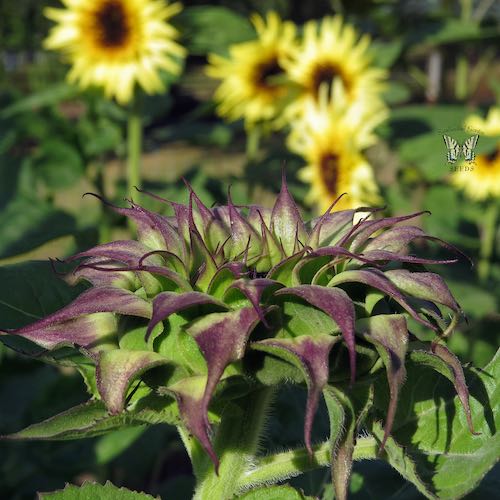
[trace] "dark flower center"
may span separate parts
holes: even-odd
[[[270,60],[262,63],[256,67],[255,74],[256,82],[257,86],[267,89],[271,89],[277,85],[273,83],[273,78],[283,74],[283,71],[278,62],[277,59],[274,58]]]
[[[96,23],[99,41],[104,47],[112,48],[121,46],[129,36],[130,28],[125,10],[122,2],[118,0],[110,0],[103,3],[99,10],[96,13]]]
[[[328,153],[322,157],[320,165],[321,169],[322,177],[325,185],[330,193],[337,193],[338,189],[337,183],[338,185],[339,160],[339,156],[333,153]]]
[[[487,154],[486,153],[486,157],[489,163],[491,164],[496,161],[497,158],[500,157],[500,148],[498,148]]]
[[[316,65],[318,66],[313,70],[310,84],[312,93],[318,97],[320,88],[325,83],[328,87],[328,93],[331,94],[332,84],[336,77],[340,78],[346,90],[349,91],[349,84],[348,80],[342,71],[340,67],[333,63],[324,63]]]

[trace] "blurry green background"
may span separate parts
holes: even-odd
[[[187,177],[207,205],[224,201],[229,183],[235,202],[271,205],[280,183],[280,168],[285,160],[291,190],[306,214],[312,210],[301,202],[308,188],[294,177],[304,160],[287,151],[283,133],[271,134],[263,139],[257,158],[249,160],[245,153],[246,136],[242,123],[227,124],[216,116],[212,96],[217,83],[203,74],[208,52],[226,53],[228,45],[253,38],[254,32],[248,18],[251,13],[272,10],[299,24],[337,12],[373,38],[374,64],[390,70],[390,84],[385,97],[391,109],[390,118],[377,130],[381,140],[367,152],[390,215],[428,209],[433,214],[419,219],[425,230],[456,245],[477,263],[485,211],[495,201],[471,202],[448,184],[449,169],[442,134],[450,130],[459,141],[464,140],[463,120],[472,113],[482,115],[500,100],[500,74],[499,45],[500,4],[488,1],[402,0],[386,1],[224,1],[218,2],[184,1],[184,11],[173,19],[189,52],[184,73],[170,85],[169,94],[145,98],[145,151],[142,159],[143,187],[173,201],[186,201],[181,176]],[[42,15],[42,7],[59,3],[33,0],[3,0],[0,4],[0,323],[2,327],[16,327],[59,308],[79,292],[58,279],[46,259],[60,258],[98,243],[105,231],[110,238],[119,238],[128,230],[124,221],[106,211],[95,197],[81,197],[84,192],[103,192],[108,200],[121,205],[126,194],[124,172],[126,113],[96,91],[81,92],[63,81],[67,70],[56,54],[44,52],[40,46],[51,24]],[[189,498],[192,485],[189,462],[173,429],[160,426],[149,429],[125,430],[91,440],[57,443],[0,443],[0,498],[13,499],[34,498],[34,491],[46,491],[90,479],[114,483],[175,499]],[[86,399],[85,388],[77,375],[29,360],[0,346],[0,434],[13,432]],[[477,269],[466,262],[440,269],[468,317],[451,339],[451,346],[463,362],[484,366],[493,356],[499,341],[500,264],[497,224],[489,278],[479,283]],[[353,499],[420,498],[416,490],[380,461],[356,464],[351,487]],[[276,404],[268,441],[274,446],[284,447],[301,441],[302,404],[295,392],[285,388]],[[332,499],[327,470],[293,481],[308,493]],[[468,498],[484,498],[500,490],[498,466]],[[323,414],[316,423],[317,439],[327,434],[327,419]],[[485,138],[479,140],[477,153],[492,151],[492,143]],[[437,61],[442,75],[438,83],[429,68]],[[466,80],[457,75],[457,67],[466,64]],[[160,212],[162,204],[142,199],[150,207]],[[463,16],[466,6],[481,19]]]

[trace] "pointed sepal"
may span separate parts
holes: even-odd
[[[90,288],[78,296],[73,302],[56,312],[36,322],[21,328],[12,330],[6,330],[5,333],[24,337],[47,349],[54,349],[62,345],[76,345],[88,348],[114,333],[116,326],[116,321],[113,314],[101,314],[105,313],[111,313],[141,317],[149,319],[152,313],[151,306],[148,302],[129,291],[113,287]]]
[[[289,294],[294,295],[306,301],[310,304],[320,309],[330,316],[340,329],[348,350],[351,370],[351,382],[355,381],[356,367],[355,338],[355,331],[354,327],[355,315],[354,304],[347,294],[343,290],[336,288],[328,288],[315,285],[302,285],[295,287],[281,289],[275,292],[276,295],[280,295]]]
[[[99,358],[96,370],[96,380],[99,393],[107,408],[111,414],[117,414],[123,411],[125,407],[126,395],[131,384],[135,379],[149,369],[168,363],[167,359],[159,354],[149,351],[139,351],[123,349],[116,349],[108,351],[101,352]]]
[[[409,335],[405,318],[401,315],[377,315],[356,322],[356,329],[365,339],[374,344],[386,367],[388,381],[390,393],[390,401],[385,422],[384,435],[382,440],[381,447],[383,449],[390,433],[392,428],[396,411],[399,391],[406,377],[405,360]]]
[[[193,307],[205,305],[212,305],[222,309],[227,309],[227,306],[221,301],[207,294],[201,292],[194,291],[181,294],[170,292],[162,292],[155,297],[153,304],[152,316],[146,332],[146,339],[147,341],[153,330],[158,323],[168,318],[171,314]]]
[[[319,401],[319,397],[328,380],[329,374],[329,354],[334,344],[339,340],[338,336],[323,335],[315,337],[306,335],[290,339],[275,338],[263,340],[252,344],[252,349],[264,351],[285,360],[298,367],[302,372],[308,388],[308,393],[305,416],[304,429],[304,439],[307,451],[312,457],[311,435],[312,425]]]
[[[431,347],[432,352],[446,363],[451,370],[453,375],[453,382],[456,391],[465,413],[467,422],[470,432],[474,435],[479,435],[480,433],[475,432],[473,425],[469,400],[469,392],[462,366],[459,360],[445,345],[437,343],[433,343]]]
[[[423,272],[413,272],[403,269],[385,271],[384,274],[398,289],[407,294],[420,299],[426,300],[444,305],[456,312],[460,312],[460,307],[454,298],[448,287],[442,278],[437,273]]]
[[[206,386],[199,411],[204,417],[207,428],[209,427],[207,413],[209,404],[216,387],[227,365],[242,358],[245,352],[247,342],[251,332],[260,320],[259,315],[252,306],[234,311],[208,314],[192,323],[186,330],[196,341],[207,363],[208,375]]]
[[[303,221],[298,208],[288,189],[284,173],[283,173],[281,189],[272,211],[271,220],[271,232],[282,246],[286,255],[289,256],[295,253],[304,247],[309,238]]]
[[[431,352],[419,349],[411,351],[409,355],[411,360],[417,364],[428,366],[445,377],[453,384],[465,413],[468,425],[471,433],[475,434],[472,423],[471,412],[469,401],[469,392],[467,387],[463,370],[459,361],[443,344],[434,344]]]
[[[329,287],[336,286],[340,284],[352,282],[361,283],[380,290],[400,304],[415,320],[433,330],[436,330],[436,327],[427,321],[421,318],[401,291],[388,279],[384,273],[377,269],[365,269],[344,271],[333,277],[328,284]]]
[[[261,300],[264,293],[272,287],[275,288],[282,286],[278,282],[265,278],[258,278],[254,279],[240,278],[232,283],[227,290],[225,296],[226,300],[231,291],[235,289],[242,293],[250,302],[259,316],[260,319],[267,328],[269,326],[265,318],[263,306],[261,304]]]
[[[207,377],[201,375],[182,379],[168,387],[160,388],[161,392],[169,394],[175,397],[184,424],[190,433],[197,438],[202,447],[206,451],[214,465],[216,472],[219,466],[219,460],[213,448],[209,435],[209,425],[208,418],[201,409],[207,384]]]

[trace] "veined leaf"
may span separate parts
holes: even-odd
[[[307,496],[302,492],[288,485],[281,485],[279,486],[265,487],[252,490],[238,497],[238,499],[243,500],[312,500],[314,497]]]
[[[75,407],[45,420],[39,423],[34,424],[16,433],[4,437],[4,439],[15,440],[69,440],[73,439],[97,436],[131,423],[131,417],[124,415],[110,416],[101,401],[91,401]]]
[[[384,450],[386,458],[391,465],[406,479],[415,485],[418,490],[427,498],[434,499],[436,497],[429,489],[421,479],[417,472],[417,468],[415,464],[402,446],[395,442],[393,438],[388,437],[386,441]],[[386,438],[382,426],[378,423],[376,423],[372,430],[375,436],[381,441]]]
[[[475,430],[481,432],[481,435],[474,435],[470,432],[465,413],[453,387],[444,377],[436,377],[435,371],[418,366],[410,358],[407,362],[407,380],[401,392],[392,434],[397,442],[410,454],[416,465],[418,474],[440,499],[453,499],[462,497],[474,488],[497,461],[500,453],[500,434],[496,431],[500,425],[500,417],[498,412],[494,413],[494,409],[500,407],[500,392],[497,382],[500,376],[500,356],[499,352],[483,370],[465,370],[470,396],[471,419]]]
[[[118,488],[108,481],[103,485],[96,483],[85,483],[81,486],[67,484],[63,490],[47,493],[38,493],[38,500],[84,500],[88,499],[103,500],[115,500],[119,498],[121,500],[150,500],[159,499],[159,497],[154,497],[145,493],[135,492],[122,487]]]
[[[139,426],[144,423],[153,424],[165,423],[176,425],[180,422],[179,412],[175,400],[153,395],[149,395],[139,400],[129,412],[118,415],[110,415],[106,409],[103,402],[92,400],[72,408],[38,423],[31,425],[20,431],[3,437],[3,439],[14,440],[68,440],[93,437],[101,435],[114,430],[132,426]]]

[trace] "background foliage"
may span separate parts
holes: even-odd
[[[373,53],[375,64],[390,70],[390,84],[385,97],[391,108],[390,119],[379,128],[380,141],[368,151],[389,214],[429,209],[433,216],[421,218],[425,230],[453,243],[478,262],[485,204],[470,201],[448,184],[449,171],[441,134],[449,129],[463,141],[463,120],[473,112],[481,114],[500,100],[498,48],[500,7],[488,1],[467,2],[394,0],[361,2],[321,1],[316,2],[239,0],[218,2],[184,1],[185,9],[174,21],[190,54],[183,75],[170,84],[169,94],[145,98],[146,150],[143,156],[144,188],[176,202],[183,195],[181,176],[186,176],[207,205],[223,201],[229,183],[235,203],[252,201],[270,206],[279,186],[280,166],[285,161],[294,197],[302,201],[307,189],[293,176],[303,161],[286,150],[283,135],[265,136],[256,159],[245,156],[245,133],[242,123],[227,124],[216,117],[211,99],[216,84],[204,75],[207,52],[226,53],[229,45],[254,37],[248,15],[273,9],[298,23],[337,12],[374,38]],[[110,236],[116,239],[127,230],[124,221],[108,213],[94,197],[80,197],[89,190],[120,204],[126,194],[123,174],[125,117],[123,110],[94,91],[83,93],[63,82],[66,70],[55,55],[40,50],[49,25],[40,12],[44,6],[58,3],[29,0],[6,1],[0,5],[0,202],[0,315],[2,327],[18,327],[66,305],[80,291],[59,280],[46,259],[66,256]],[[173,428],[162,426],[146,429],[138,426],[83,441],[0,443],[0,498],[31,499],[34,491],[52,491],[70,483],[96,480],[147,492],[165,498],[189,498],[192,487],[191,468]],[[0,344],[0,434],[11,433],[87,399],[77,373],[48,366],[13,353]],[[440,269],[470,320],[459,327],[450,344],[462,361],[483,369],[492,358],[499,340],[500,261],[497,232],[489,279],[482,284],[467,263]],[[351,488],[352,498],[419,498],[418,490],[381,461],[356,463]],[[301,441],[303,401],[285,387],[277,400],[267,439],[284,448]],[[436,384],[430,375],[419,381],[417,393],[401,395],[439,412],[424,424],[430,429],[436,420],[455,418],[446,408],[451,386]],[[309,495],[333,498],[325,469],[292,481]],[[468,498],[484,498],[500,488],[499,468],[493,469]],[[441,57],[442,78],[438,88],[428,68],[431,57]],[[328,434],[327,412],[322,411],[314,430],[317,441]],[[420,436],[433,450],[444,437],[428,434]],[[481,137],[476,152],[490,153],[495,144]],[[394,435],[405,435],[412,418],[400,420]],[[462,456],[455,466],[469,470],[475,458]],[[474,14],[483,9],[481,20],[463,14],[469,3]],[[460,442],[451,442],[446,449],[460,454]],[[449,499],[461,495],[449,485]],[[424,466],[439,469],[439,459]],[[150,207],[160,211],[162,205],[147,201]],[[436,397],[444,402],[435,406]]]

